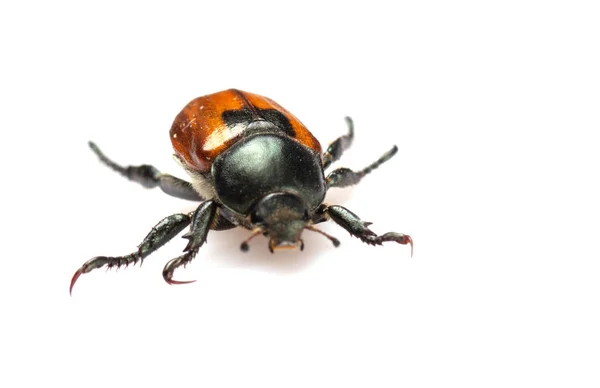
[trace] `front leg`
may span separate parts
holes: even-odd
[[[169,261],[164,268],[163,273],[164,280],[169,284],[184,284],[193,282],[195,281],[179,281],[172,279],[175,269],[181,266],[186,266],[194,258],[201,246],[205,243],[208,232],[216,221],[217,203],[213,200],[202,202],[193,215],[189,232],[182,236],[189,240],[187,245],[184,250],[184,254],[176,258]]]
[[[412,238],[408,235],[392,232],[385,233],[384,235],[378,236],[367,227],[372,223],[362,221],[358,216],[342,206],[333,205],[326,208],[325,211],[326,216],[330,218],[339,225],[348,231],[352,235],[360,239],[364,242],[371,245],[380,245],[384,242],[393,241],[403,245],[410,244],[411,248],[411,258],[413,251],[413,243]]]

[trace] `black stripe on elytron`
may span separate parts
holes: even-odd
[[[259,114],[256,108],[251,104],[250,103],[244,94],[240,91],[236,89],[232,89],[243,102],[246,108],[248,109],[252,116],[252,121],[257,120],[261,119],[260,118]]]
[[[243,108],[244,109],[229,110],[223,111],[221,116],[224,123],[229,127],[240,124],[248,126],[250,131],[263,132],[282,132],[291,137],[295,138],[295,132],[288,118],[282,113],[275,109],[258,109],[254,108],[255,114],[249,109]]]

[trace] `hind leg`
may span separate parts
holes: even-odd
[[[130,166],[124,167],[107,158],[94,142],[88,142],[89,145],[92,150],[105,165],[129,179],[142,185],[147,188],[153,188],[158,186],[167,194],[178,198],[195,201],[202,201],[206,200],[195,191],[190,183],[168,174],[163,174],[153,166],[149,165]]]
[[[347,150],[351,145],[353,141],[354,135],[354,125],[352,119],[349,117],[345,117],[348,127],[348,134],[341,136],[329,145],[329,146],[323,155],[324,169],[326,169],[335,161],[339,160],[345,150]]]

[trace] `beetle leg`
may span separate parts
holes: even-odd
[[[105,165],[129,179],[142,185],[147,188],[153,188],[158,186],[167,194],[178,198],[195,201],[202,201],[206,200],[195,191],[190,183],[168,174],[163,174],[153,166],[149,165],[130,166],[124,167],[118,164],[106,157],[96,144],[90,141],[88,144],[92,150]]]
[[[348,134],[341,136],[329,145],[326,151],[323,155],[323,165],[324,169],[328,168],[330,164],[339,159],[342,155],[344,151],[348,149],[351,145],[354,137],[354,125],[352,119],[349,117],[345,117],[346,122],[348,126]]]
[[[333,205],[328,207],[326,210],[326,215],[339,225],[345,229],[353,236],[370,245],[380,245],[384,242],[393,241],[405,245],[409,244],[411,248],[411,258],[413,251],[413,243],[412,238],[408,235],[393,232],[389,232],[379,236],[369,229],[368,227],[371,223],[362,221],[358,216],[342,206]]]
[[[191,222],[190,231],[182,236],[189,240],[187,245],[184,250],[184,254],[176,258],[169,261],[164,268],[163,273],[164,280],[169,284],[181,284],[190,283],[194,281],[178,281],[172,279],[174,272],[178,267],[187,265],[194,257],[200,248],[206,241],[207,234],[216,220],[217,203],[211,200],[203,202],[196,210],[193,214]]]
[[[186,253],[176,258],[169,261],[166,265],[163,270],[163,277],[166,282],[171,285],[186,284],[195,282],[195,280],[185,281],[180,281],[172,279],[175,269],[183,265],[185,267],[194,257],[197,252],[197,250],[186,252]]]
[[[125,266],[131,264],[135,265],[138,261],[143,262],[143,259],[158,249],[170,240],[191,223],[192,216],[184,214],[174,214],[163,219],[151,230],[141,243],[136,251],[128,255],[113,257],[99,256],[93,258],[82,265],[75,273],[72,278],[69,290],[71,294],[74,286],[79,277],[83,274],[88,273],[95,269],[105,266],[109,268]]]
[[[236,227],[238,226],[229,220],[230,219],[225,218],[223,214],[219,211],[217,211],[215,218],[211,227],[212,230],[219,231],[228,230]]]
[[[376,161],[365,168],[357,172],[351,170],[347,168],[339,168],[332,171],[326,178],[328,189],[332,187],[344,187],[354,185],[360,182],[361,179],[382,164],[390,159],[396,154],[398,150],[397,146],[392,146],[394,147],[384,154]]]

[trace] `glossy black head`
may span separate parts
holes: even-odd
[[[260,228],[265,235],[269,237],[269,248],[272,253],[275,249],[303,247],[303,243],[300,237],[309,220],[309,214],[307,205],[298,195],[287,193],[273,193],[265,196],[258,201],[254,206],[251,212],[251,223]]]

